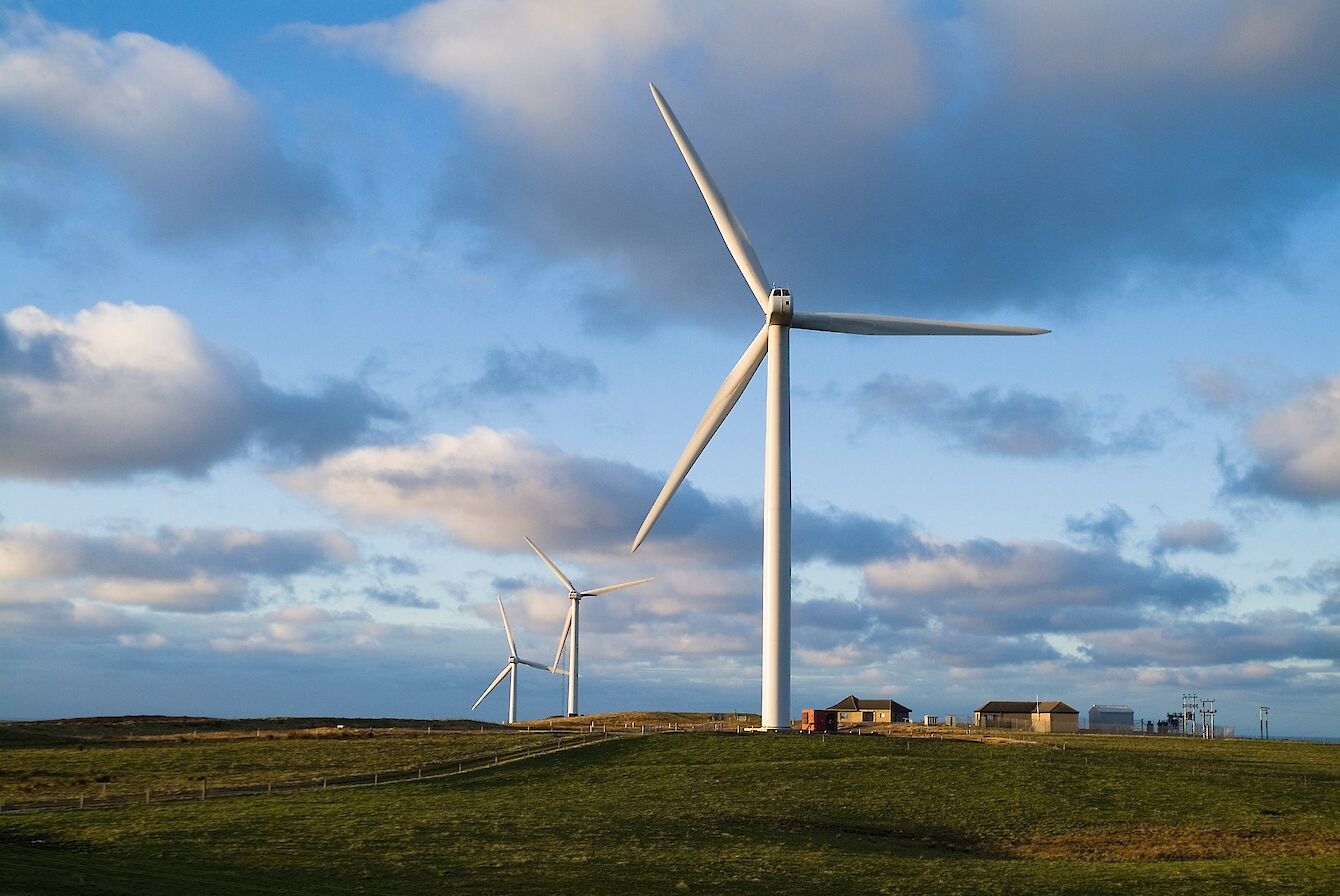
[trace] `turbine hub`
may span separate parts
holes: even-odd
[[[793,312],[792,299],[790,289],[774,287],[769,294],[768,307],[766,311],[767,323],[772,324],[789,325],[792,319]]]

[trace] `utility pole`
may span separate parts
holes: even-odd
[[[1197,714],[1200,707],[1199,696],[1195,693],[1183,693],[1182,698],[1182,735],[1187,736],[1195,736],[1197,732]]]

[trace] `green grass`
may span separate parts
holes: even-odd
[[[55,748],[12,748],[0,750],[0,801],[10,805],[27,801],[119,796],[198,791],[203,778],[209,788],[296,781],[311,781],[329,777],[387,771],[454,761],[476,754],[515,749],[523,745],[547,743],[554,739],[546,734],[497,733],[387,734],[349,732],[340,735],[219,739],[85,743]]]
[[[443,781],[365,789],[0,817],[0,891],[8,893],[347,892],[558,893],[700,892],[1049,893],[1184,892],[1340,893],[1340,748],[1317,745],[1134,738],[1052,738],[1016,745],[873,737],[725,736],[692,734],[618,740]]]

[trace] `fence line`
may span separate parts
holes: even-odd
[[[0,801],[0,814],[25,814],[48,811],[120,807],[182,801],[306,792],[357,787],[371,787],[447,778],[526,759],[603,742],[614,737],[620,738],[638,735],[616,731],[579,732],[570,736],[560,735],[550,743],[476,753],[454,759],[417,765],[413,767],[300,780],[272,781],[208,788],[206,780],[198,787],[155,792],[150,788],[140,793],[93,797],[85,795],[58,799],[18,801],[8,800]]]

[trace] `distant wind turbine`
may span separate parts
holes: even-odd
[[[471,711],[478,707],[501,682],[506,677],[510,676],[509,697],[507,720],[508,724],[514,723],[516,719],[517,699],[517,664],[525,665],[546,671],[554,671],[549,667],[539,663],[520,658],[517,654],[517,649],[500,594],[497,599],[509,649],[509,658],[498,675],[473,705]]]
[[[713,398],[631,544],[634,552],[645,538],[699,456],[747,387],[766,354],[769,358],[766,405],[763,525],[763,624],[761,725],[765,730],[790,728],[790,624],[791,520],[789,345],[791,328],[865,335],[1037,335],[1051,331],[1037,328],[930,320],[857,313],[803,313],[793,311],[790,289],[772,287],[744,230],[723,198],[660,91],[652,84],[651,93],[701,192],[729,250],[765,315],[765,323]]]
[[[578,716],[579,611],[582,598],[596,596],[654,581],[654,577],[641,579],[584,591],[579,591],[571,581],[531,539],[524,537],[526,542],[567,590],[571,603],[551,669],[557,670],[565,646],[569,646],[567,716]],[[570,635],[572,644],[567,644]]]

